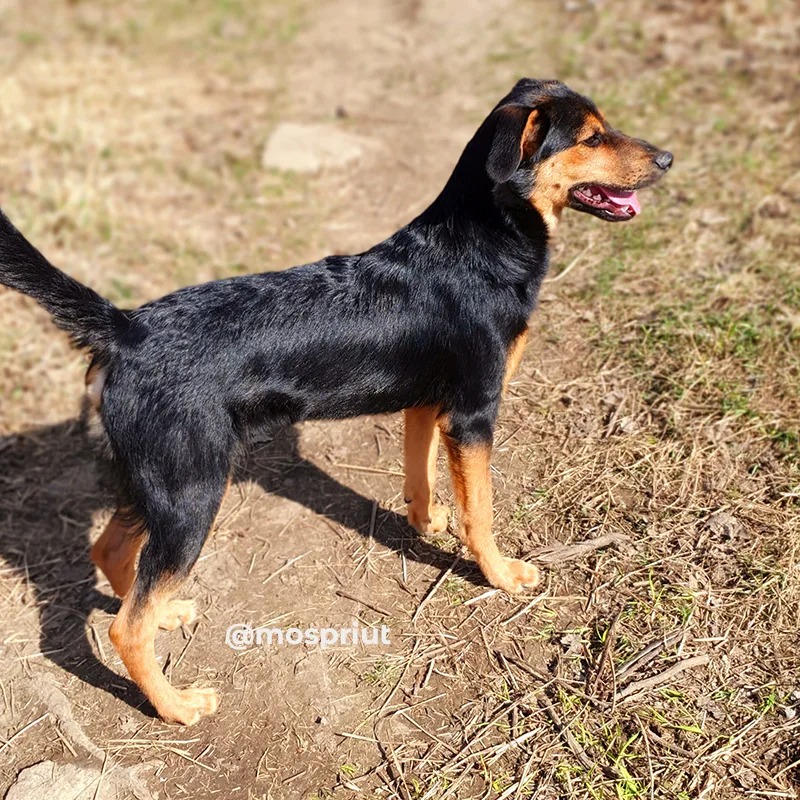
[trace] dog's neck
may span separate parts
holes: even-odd
[[[482,242],[486,251],[484,255],[488,263],[495,262],[514,277],[514,283],[524,276],[524,280],[540,279],[547,268],[551,225],[540,211],[522,198],[507,184],[495,186],[486,173],[482,161],[471,154],[469,145],[439,196],[407,227],[425,230],[425,234],[457,250],[462,241]],[[483,235],[478,237],[467,235],[467,231],[480,229]],[[436,237],[437,229],[443,233]]]
[[[486,166],[492,141],[493,127],[489,116],[466,146],[440,194],[419,218],[428,223],[452,219],[479,220],[483,223],[528,239],[537,244],[549,238],[555,231],[559,216],[551,209],[537,207],[528,200],[534,193],[534,185],[522,185],[530,182],[530,173],[520,173],[505,184],[496,185],[489,176]]]

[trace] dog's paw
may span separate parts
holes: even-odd
[[[502,566],[487,577],[492,585],[511,594],[516,594],[527,588],[534,588],[541,582],[540,570],[534,565],[524,561],[516,559],[504,558]]]
[[[440,505],[434,505],[430,507],[430,516],[427,509],[423,509],[422,513],[417,512],[411,503],[408,508],[408,520],[410,525],[421,534],[440,533],[447,530],[450,515],[450,511],[446,506]]]
[[[159,628],[169,631],[175,630],[183,625],[189,625],[197,619],[198,613],[194,602],[190,600],[170,600],[164,606],[160,613],[158,622]]]
[[[214,714],[217,710],[219,703],[219,698],[216,690],[209,688],[189,688],[180,690],[175,690],[156,707],[160,717],[166,721],[188,726],[196,724],[202,717]]]

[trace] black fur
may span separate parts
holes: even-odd
[[[166,573],[186,574],[196,560],[222,497],[234,452],[253,431],[306,420],[339,418],[435,405],[446,415],[449,439],[462,444],[490,443],[498,409],[508,346],[525,329],[548,263],[548,229],[528,200],[538,160],[575,144],[576,131],[594,104],[558,83],[524,80],[497,106],[470,141],[441,194],[420,216],[384,241],[359,255],[330,257],[285,271],[233,278],[183,289],[126,313],[50,265],[3,217],[0,227],[0,281],[37,299],[77,343],[91,350],[107,372],[100,414],[117,467],[124,477],[123,505],[132,507],[150,534],[140,559],[136,590],[143,597]],[[540,109],[539,147],[527,156],[520,151],[520,136],[532,108]]]
[[[52,266],[39,251],[34,248],[11,223],[4,213],[0,210],[0,283],[30,296],[42,305],[52,316],[55,323],[68,333],[77,346],[89,349],[99,357],[104,358],[116,350],[117,344],[126,338],[132,326],[127,315],[91,289]]]

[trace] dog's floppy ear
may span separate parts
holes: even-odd
[[[500,107],[495,113],[496,120],[494,134],[486,166],[489,177],[497,183],[503,183],[509,180],[524,159],[533,154],[541,145],[545,138],[547,125],[543,114],[540,110],[517,105],[508,105]]]

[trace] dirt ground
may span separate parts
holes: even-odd
[[[38,761],[87,767],[86,796],[193,798],[395,798],[406,800],[557,798],[795,798],[800,788],[800,458],[800,157],[798,151],[800,16],[792,0],[632,2],[401,0],[245,3],[240,0],[148,2],[0,2],[0,205],[52,260],[125,307],[135,305],[183,285],[363,249],[391,233],[434,198],[475,126],[519,76],[557,77],[594,97],[613,125],[673,150],[677,164],[660,187],[642,192],[643,214],[631,223],[612,227],[585,215],[566,213],[523,364],[503,406],[495,454],[496,532],[504,553],[540,560],[546,576],[540,591],[515,599],[489,589],[450,535],[420,540],[404,523],[400,421],[394,417],[307,424],[257,448],[240,471],[186,592],[204,612],[195,626],[158,637],[156,651],[173,683],[214,685],[223,695],[219,713],[188,730],[159,722],[126,674],[106,635],[117,601],[88,562],[88,548],[111,512],[76,420],[86,362],[31,301],[0,289],[0,789]],[[325,123],[370,140],[360,160],[307,176],[263,169],[261,151],[275,125],[285,121]],[[230,650],[224,638],[229,625],[345,625],[353,621],[390,626],[390,646]],[[451,500],[442,462],[441,499]]]

